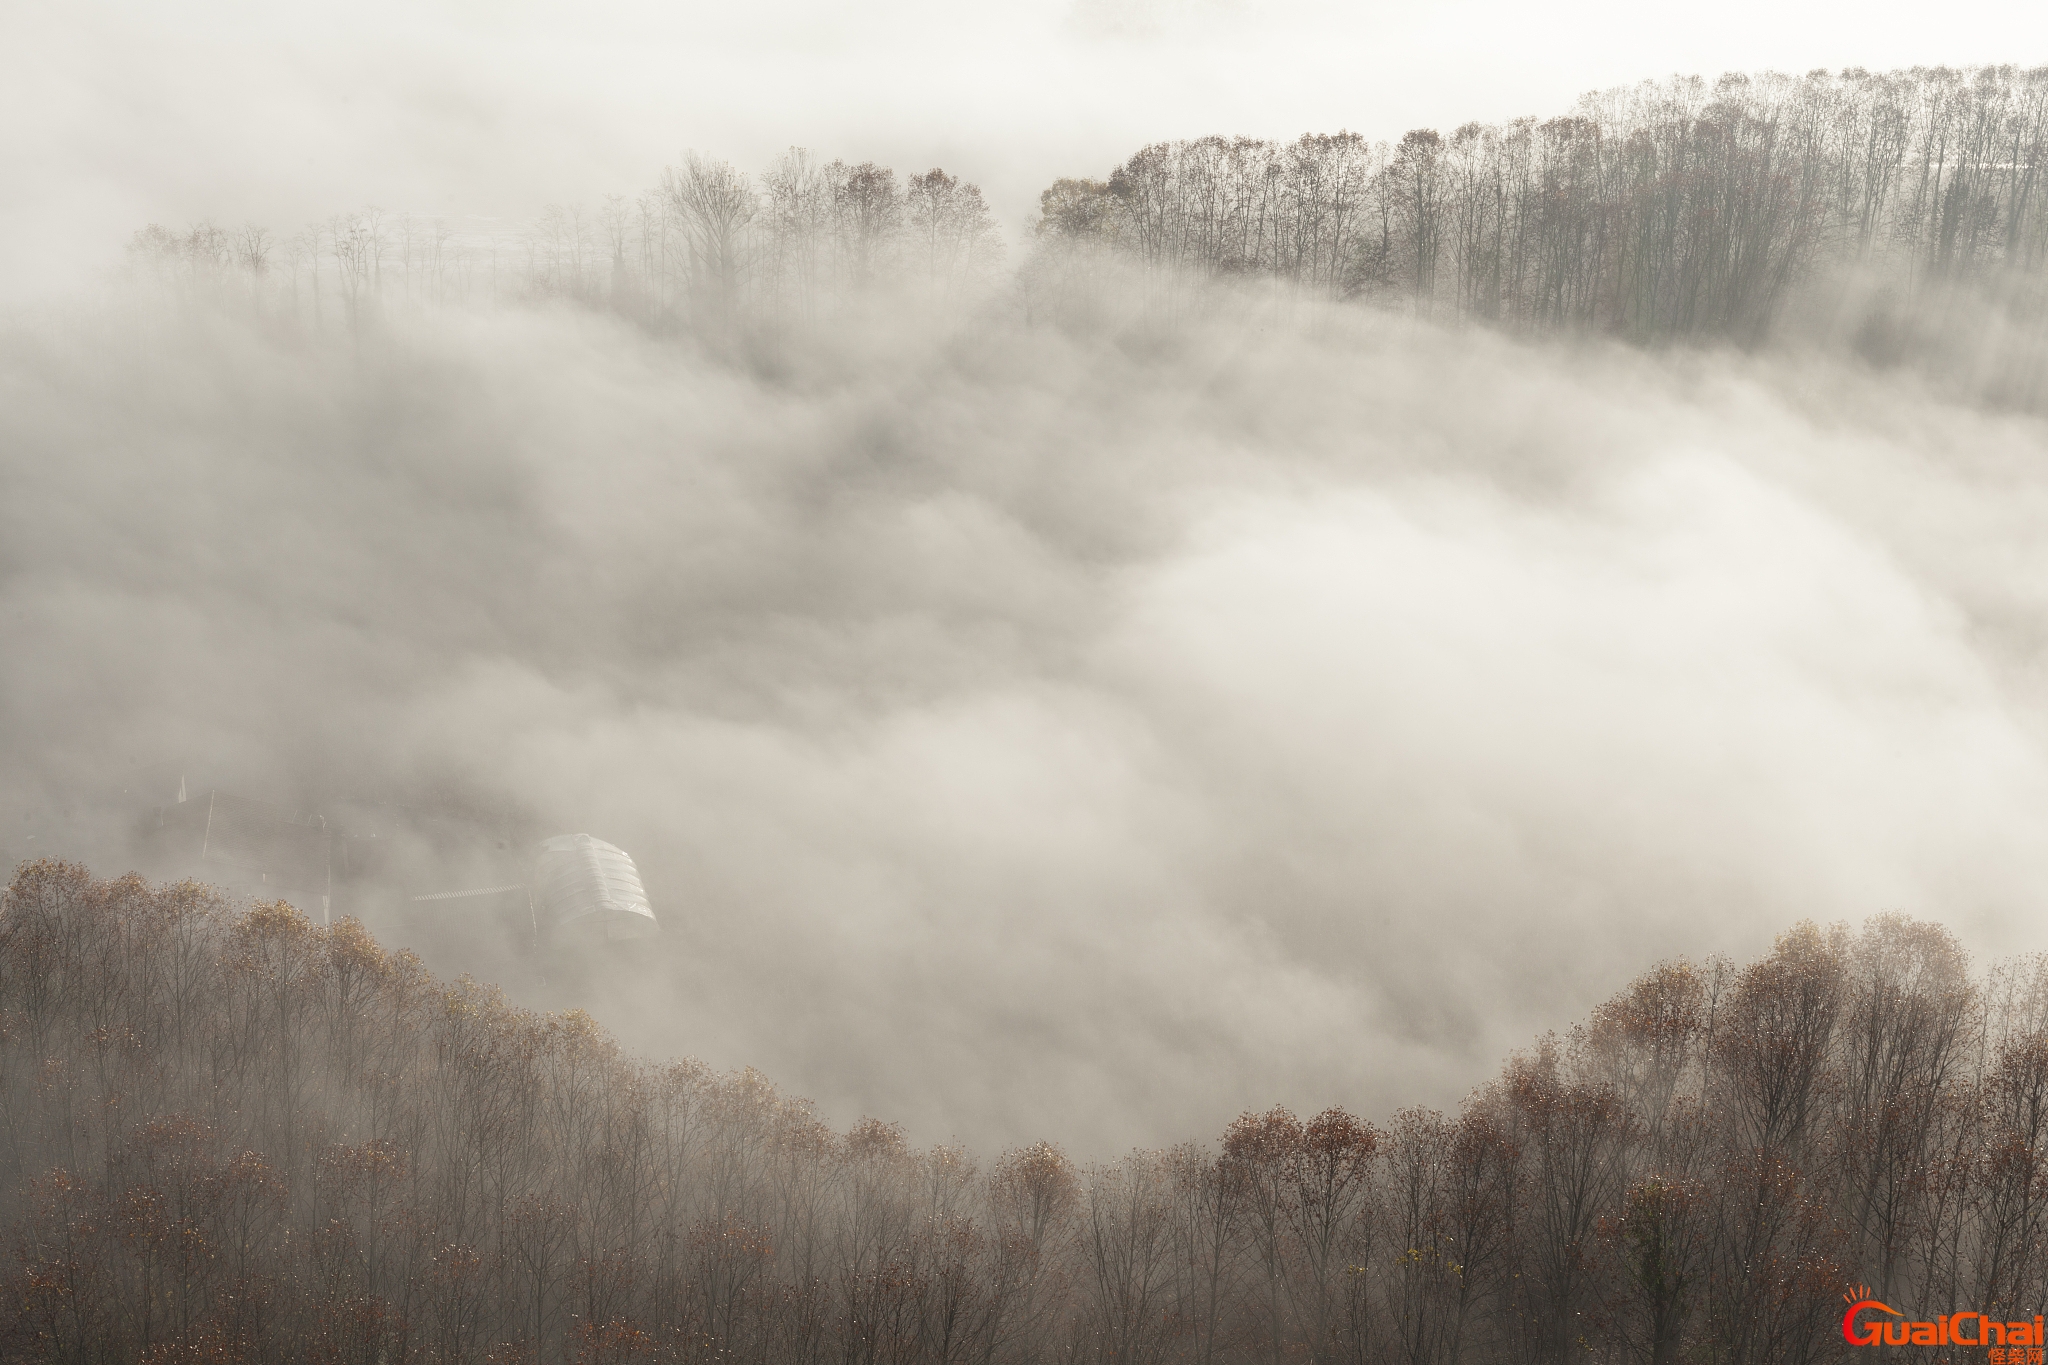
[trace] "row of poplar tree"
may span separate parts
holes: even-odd
[[[1945,930],[1894,916],[1860,930],[1795,927],[1759,962],[1659,965],[1566,1037],[1545,1039],[1452,1114],[1412,1108],[1375,1124],[1335,1108],[1304,1121],[1281,1109],[1241,1117],[1219,1140],[1079,1164],[1048,1142],[981,1160],[956,1146],[919,1150],[878,1120],[839,1133],[759,1076],[627,1057],[586,1016],[525,1013],[482,985],[437,981],[410,955],[383,951],[351,920],[322,929],[284,903],[236,906],[195,884],[159,887],[48,861],[19,868],[0,908],[0,1231],[13,1249],[0,1274],[0,1359],[9,1362],[720,1362],[948,1365],[1072,1362],[1801,1362],[1846,1359],[1841,1294],[1858,1281],[1914,1319],[1965,1309],[2021,1320],[2048,1306],[2048,962],[2026,959],[1977,978]]]

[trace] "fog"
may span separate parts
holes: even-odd
[[[632,850],[667,931],[659,950],[609,981],[518,989],[527,1004],[588,1006],[633,1048],[760,1068],[840,1121],[871,1113],[985,1148],[1051,1136],[1086,1154],[1215,1133],[1244,1107],[1452,1105],[1511,1050],[1571,1021],[1662,955],[1756,952],[1788,923],[1901,910],[1946,922],[1983,956],[2041,948],[2048,777],[2039,653],[2048,614],[2041,422],[1975,408],[1841,358],[1526,342],[1250,292],[1177,329],[1029,322],[998,295],[965,316],[874,315],[742,360],[570,306],[393,310],[351,335],[123,289],[10,325],[0,350],[5,774],[17,810],[196,755],[281,799],[455,791],[499,798]]]
[[[789,145],[914,170],[938,163],[984,186],[1019,265],[1037,193],[1057,175],[1098,175],[1152,139],[1353,127],[1373,136],[1565,109],[1580,92],[1678,72],[2031,59],[2048,21],[1980,3],[1949,7],[1941,29],[1835,5],[1647,16],[1603,1],[1538,12],[1489,0],[1376,12],[1303,0],[1061,0],[963,9],[903,0],[853,11],[829,7],[83,5],[0,17],[0,624],[0,789],[9,859],[50,848],[31,816],[201,761],[279,800],[460,794],[605,837],[635,854],[666,936],[613,981],[517,985],[533,1006],[585,1005],[635,1049],[761,1069],[841,1123],[867,1113],[986,1148],[1049,1137],[1084,1155],[1213,1134],[1245,1107],[1453,1105],[1511,1050],[1571,1021],[1661,956],[1756,952],[1789,923],[1901,910],[1943,921],[1984,957],[2048,948],[2047,428],[1833,351],[1662,349],[1515,339],[1253,290],[1220,293],[1175,328],[1031,317],[1002,280],[971,310],[875,311],[738,355],[582,307],[521,301],[410,309],[319,327],[161,290],[123,271],[122,244],[146,221],[298,224],[367,202],[481,235],[515,232],[545,205],[634,191],[690,146],[757,167]]]

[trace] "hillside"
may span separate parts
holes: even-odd
[[[1215,1141],[1078,1163],[1051,1142],[983,1157],[952,1147],[918,1151],[880,1119],[839,1134],[760,1075],[628,1057],[587,1016],[528,1014],[480,983],[437,981],[410,955],[386,953],[350,920],[322,930],[284,902],[237,907],[206,887],[95,879],[76,865],[39,862],[18,869],[0,911],[0,1207],[12,1248],[0,1358],[12,1361],[1234,1361],[1825,1360],[1842,1355],[1840,1292],[1860,1280],[1913,1317],[1965,1308],[2029,1318],[2041,1301],[2048,1118],[2048,964],[2032,959],[1973,980],[1959,946],[1937,925],[1880,916],[1859,932],[1798,925],[1753,964],[1665,962],[1626,987],[1567,1038],[1543,1038],[1454,1114],[1246,1113]]]

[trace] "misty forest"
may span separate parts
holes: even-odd
[[[1344,1110],[1244,1113],[1217,1138],[1084,1163],[1048,1140],[980,1158],[958,1146],[911,1147],[899,1126],[869,1118],[840,1133],[758,1073],[635,1060],[580,1011],[537,1015],[474,980],[437,981],[411,953],[386,953],[351,919],[324,930],[283,901],[237,909],[204,886],[94,880],[79,867],[43,861],[17,871],[0,924],[6,1218],[18,1241],[6,1349],[21,1360],[1005,1361],[1835,1359],[1845,1267],[1866,1265],[1888,1295],[2025,1317],[2048,1279],[2048,956],[2011,964],[1978,981],[1944,929],[1892,915],[1855,932],[1798,925],[1758,962],[1662,963],[1600,1006],[1585,1025],[1518,1054],[1454,1114],[1409,1107],[1370,1123]]]
[[[966,175],[788,153],[760,169],[688,152],[646,189],[484,230],[378,208],[295,227],[153,224],[112,243],[88,301],[0,321],[0,741],[10,882],[0,903],[0,1363],[1086,1365],[1845,1361],[1844,1295],[1860,1288],[1916,1319],[1964,1309],[2029,1321],[2048,1303],[2048,953],[2039,952],[2048,640],[2048,67],[1685,77],[1587,96],[1564,116],[1411,132],[1165,140],[1049,183],[1029,220],[1007,225]],[[492,939],[406,873],[384,810],[480,834],[451,886],[529,907],[511,847],[575,827],[632,849],[662,933],[630,943]],[[207,861],[235,800],[258,791],[319,867]],[[1944,1344],[1886,1358],[1977,1359]]]
[[[2040,69],[1989,68],[1687,78],[1589,97],[1569,116],[1410,132],[1390,145],[1353,133],[1305,134],[1292,143],[1217,136],[1145,147],[1103,178],[1061,178],[1043,192],[1020,285],[1025,300],[1058,315],[1100,302],[1102,256],[1144,268],[1149,302],[1171,314],[1189,281],[1268,276],[1319,298],[1377,300],[1420,316],[1650,341],[1700,337],[1759,343],[1781,324],[1834,336],[1884,359],[1938,351],[2007,401],[2040,401],[2048,228],[2039,169],[2048,128],[2048,76]],[[980,189],[938,168],[904,179],[873,163],[823,163],[795,148],[757,177],[694,153],[639,196],[613,195],[595,209],[557,206],[515,238],[459,239],[444,223],[369,211],[344,214],[280,238],[264,227],[144,228],[130,249],[165,281],[242,279],[255,295],[315,321],[393,300],[559,296],[620,309],[653,323],[729,330],[810,318],[879,283],[949,299],[991,279],[1005,251]]]

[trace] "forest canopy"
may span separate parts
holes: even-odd
[[[2040,1191],[2048,1177],[2048,957],[1972,974],[1960,946],[1939,925],[1882,915],[1860,929],[1796,925],[1759,961],[1662,962],[1631,982],[1566,1037],[1543,1037],[1452,1113],[1247,1112],[1212,1142],[1077,1161],[1051,1140],[983,1157],[951,1145],[919,1150],[879,1118],[837,1132],[762,1076],[627,1056],[588,1015],[524,1012],[481,982],[437,980],[410,954],[385,952],[352,920],[321,928],[285,902],[238,904],[201,885],[96,880],[78,866],[44,861],[17,869],[0,913],[0,1212],[14,1255],[0,1307],[0,1358],[15,1361],[1264,1361],[1828,1360],[1841,1356],[1841,1293],[1855,1282],[1923,1317],[1961,1305],[2001,1318],[2031,1318],[2047,1293]]]

